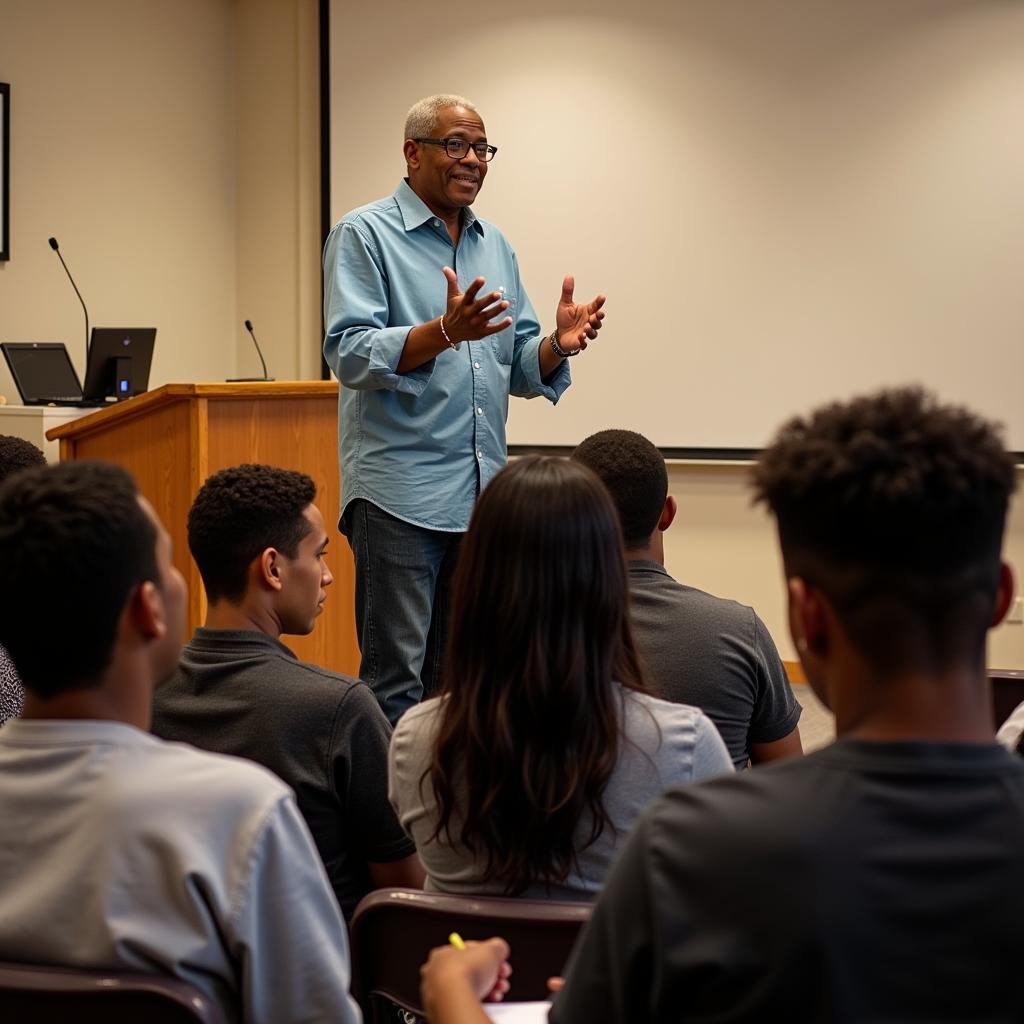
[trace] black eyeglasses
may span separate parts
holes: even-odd
[[[471,145],[465,139],[454,137],[441,139],[429,138],[417,138],[413,140],[417,143],[435,145],[443,147],[450,158],[458,160],[464,158],[471,147],[481,162],[489,162],[497,152],[497,147],[490,145],[485,142],[478,142]]]

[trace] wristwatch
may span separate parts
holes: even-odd
[[[559,337],[557,329],[547,339],[554,353],[561,358],[569,358],[577,355],[581,352],[581,347],[568,351],[562,349],[559,343]]]

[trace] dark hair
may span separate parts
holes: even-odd
[[[188,543],[204,584],[209,600],[239,601],[246,591],[248,566],[268,547],[274,547],[290,558],[297,556],[298,545],[310,528],[302,514],[316,497],[316,484],[304,473],[258,464],[244,464],[222,470],[210,476],[200,488],[188,515]]]
[[[42,451],[32,443],[19,437],[4,435],[0,435],[0,482],[13,473],[23,469],[46,465],[46,460]]]
[[[156,558],[157,529],[139,502],[137,487],[126,470],[105,462],[72,462],[22,471],[0,486],[0,562],[5,572],[0,594],[0,642],[10,655],[26,688],[43,698],[98,684],[112,657],[119,619],[133,591],[147,580],[161,585]]]
[[[767,504],[776,517],[786,573],[806,578],[826,594],[860,653],[880,672],[980,663],[1000,573],[1000,553],[1008,500],[1015,486],[1013,461],[1003,448],[998,429],[964,409],[940,405],[920,389],[908,387],[830,405],[784,425],[753,473],[757,499]]]
[[[504,884],[507,894],[516,895],[532,884],[562,882],[577,864],[578,853],[613,826],[601,800],[621,746],[621,694],[614,683],[643,690],[642,676],[629,625],[625,559],[615,510],[605,488],[590,470],[563,458],[528,456],[503,469],[483,492],[474,511],[455,574],[444,693],[429,776],[440,816],[434,835],[452,837],[452,820],[459,820],[458,841],[486,861],[487,876]],[[590,832],[581,839],[576,830],[587,817]]]
[[[606,486],[617,508],[627,549],[646,546],[659,521],[668,493],[668,475],[664,459],[659,449],[641,434],[629,430],[611,429],[595,433],[579,444],[571,456],[594,471]]]

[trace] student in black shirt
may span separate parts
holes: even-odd
[[[326,563],[327,533],[315,499],[315,483],[304,474],[262,465],[241,465],[215,473],[202,486],[189,513],[188,540],[210,602],[206,620],[183,651],[179,669],[154,695],[152,731],[159,737],[258,761],[293,788],[344,914],[349,917],[361,897],[376,887],[422,886],[423,872],[412,841],[405,835],[387,799],[387,752],[392,730],[366,684],[299,660],[280,640],[280,635],[311,633],[333,579]]]
[[[994,742],[985,665],[986,631],[1003,618],[1012,596],[1012,575],[999,555],[1015,468],[992,427],[964,410],[939,406],[918,390],[899,390],[834,405],[785,425],[754,473],[757,495],[776,516],[787,581],[791,631],[809,682],[836,715],[837,743],[808,757],[672,792],[654,803],[629,838],[571,958],[550,1022],[801,1021],[1020,1020],[1019,956],[1024,934],[1024,763]],[[434,960],[446,969],[442,989],[486,991],[496,975],[481,968],[481,960],[500,961],[499,946],[474,946],[461,977],[453,954]],[[436,1024],[476,1018],[436,1015]]]

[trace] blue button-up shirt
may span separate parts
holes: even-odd
[[[343,510],[355,499],[364,498],[405,521],[430,529],[455,532],[466,530],[476,496],[506,461],[506,424],[509,394],[524,397],[544,396],[554,403],[571,382],[566,362],[542,381],[539,362],[540,330],[532,305],[522,285],[515,253],[500,231],[465,208],[458,246],[454,246],[445,226],[403,180],[393,195],[348,213],[331,231],[324,250],[325,310],[325,358],[339,379],[339,444]],[[462,291],[478,276],[485,279],[484,291],[503,290],[513,324],[502,332],[443,352],[407,374],[396,373],[410,328],[443,315],[447,304],[446,264],[456,271]]]

